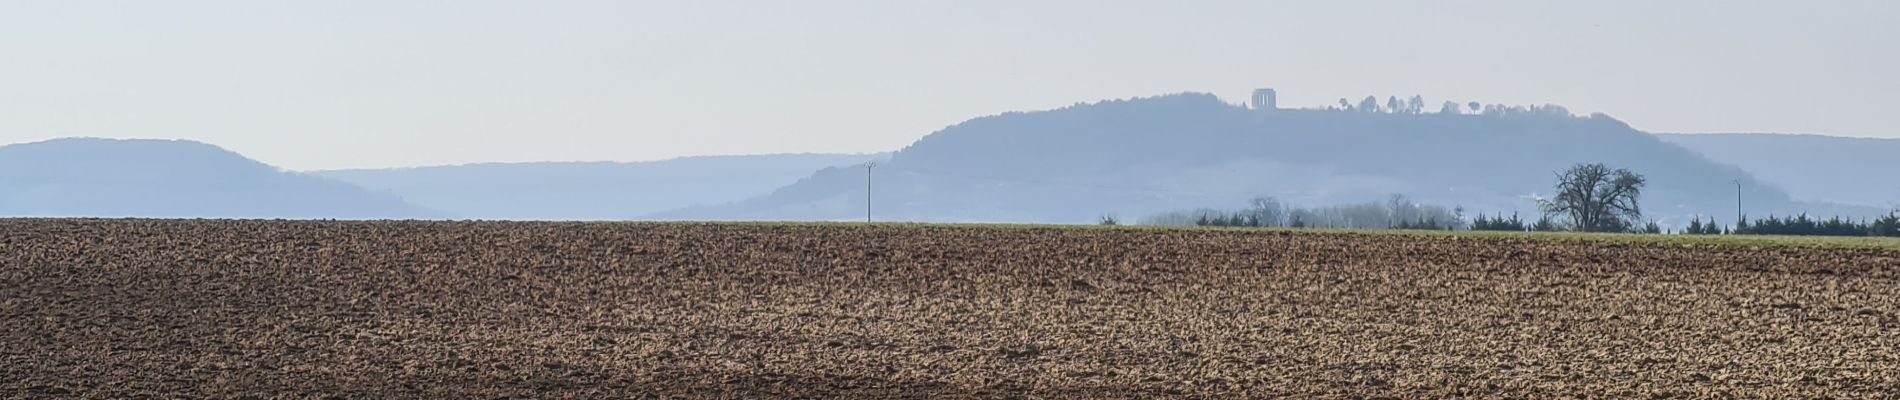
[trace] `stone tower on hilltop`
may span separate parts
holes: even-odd
[[[1252,105],[1253,109],[1261,111],[1271,111],[1277,109],[1277,94],[1275,90],[1270,88],[1261,88],[1253,91],[1252,98]]]

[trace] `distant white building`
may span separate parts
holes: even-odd
[[[1274,89],[1268,88],[1261,88],[1253,91],[1252,98],[1252,103],[1253,109],[1257,110],[1268,111],[1277,109],[1277,94]]]

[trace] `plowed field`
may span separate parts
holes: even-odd
[[[95,220],[0,220],[0,397],[436,397],[1052,397],[1056,398],[1565,396],[1884,397],[1900,391],[1900,252],[1877,250],[1271,231],[846,225]]]

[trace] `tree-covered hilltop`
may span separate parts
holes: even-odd
[[[1665,219],[1734,211],[1737,181],[1741,181],[1749,213],[1813,211],[1836,213],[1841,209],[1797,202],[1787,193],[1734,166],[1718,163],[1605,115],[1576,116],[1557,106],[1521,107],[1449,103],[1431,111],[1422,100],[1363,101],[1325,109],[1260,110],[1229,104],[1209,94],[1190,93],[1084,104],[1048,111],[1006,113],[973,119],[927,135],[874,168],[873,214],[887,220],[1083,223],[1109,213],[1135,217],[1166,211],[1242,204],[1249,198],[1266,194],[1294,204],[1319,206],[1374,201],[1399,192],[1432,204],[1461,205],[1474,210],[1535,212],[1534,197],[1549,196],[1552,173],[1576,163],[1601,162],[1642,172],[1651,180],[1645,203],[1650,215]],[[860,219],[865,211],[864,167],[826,169],[772,194],[720,206],[692,208],[654,215],[658,218],[826,220]]]

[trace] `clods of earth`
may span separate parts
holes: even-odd
[[[1900,254],[1889,250],[1279,231],[812,224],[718,224],[0,219],[0,397],[535,397],[860,398],[1449,397],[1881,397],[1900,393]]]

